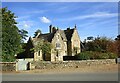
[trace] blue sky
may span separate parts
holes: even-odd
[[[69,28],[67,27],[73,28],[75,24],[77,25],[77,29],[79,34],[82,41],[88,37],[89,36],[93,36],[95,37],[99,35],[100,36],[106,36],[113,39],[117,36],[118,32],[118,3],[116,2],[5,2],[1,4],[4,7],[8,7],[8,9],[15,13],[16,17],[17,16],[19,17],[15,20],[19,23],[16,25],[20,28],[18,29],[24,29],[28,31],[29,32],[28,36],[33,36],[35,31],[38,29],[42,30],[42,33],[46,33],[49,32],[49,25],[52,24],[52,25],[61,28],[59,29],[64,29]]]

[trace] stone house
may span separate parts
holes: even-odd
[[[20,54],[22,57],[23,58],[33,58],[34,61],[44,60],[55,61],[63,61],[63,57],[66,56],[76,56],[74,55],[81,52],[81,45],[80,45],[81,43],[79,35],[77,30],[76,25],[72,29],[68,28],[65,30],[56,29],[56,28],[51,25],[49,27],[49,33],[42,34],[38,33],[37,36],[32,38],[30,37],[27,43],[25,52],[24,52]],[[51,53],[48,55],[43,54],[41,50],[32,52],[31,51],[31,50],[29,49],[34,48],[35,44],[36,46],[38,41],[39,42],[41,40],[43,40],[51,43],[52,46]],[[20,58],[19,56],[16,58]]]

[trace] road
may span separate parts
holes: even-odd
[[[116,72],[111,72],[113,73],[108,72],[104,73],[100,72],[102,73],[63,73],[65,74],[61,73],[63,74],[58,73],[60,74],[55,73],[47,74],[33,73],[6,73],[2,75],[2,80],[5,81],[117,81],[118,79],[118,73]]]

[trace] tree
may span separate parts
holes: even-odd
[[[93,40],[93,36],[89,36],[91,37],[87,37],[87,40]]]
[[[86,45],[86,50],[89,51],[93,51],[104,52],[108,52],[107,48],[108,49],[109,49],[113,43],[112,39],[105,37],[98,37],[96,38],[92,41],[87,42]]]
[[[27,39],[25,38],[29,36],[27,35],[28,33],[26,30],[22,29],[18,31],[20,32],[19,33],[21,37],[21,42],[25,42],[23,41]]]
[[[6,61],[10,62],[15,61],[15,56],[14,55],[22,51],[21,41],[23,38],[22,39],[23,35],[24,34],[18,32],[20,31],[16,25],[17,23],[15,20],[16,17],[14,13],[13,13],[9,10],[6,8],[2,8],[2,61]]]
[[[51,51],[52,46],[51,43],[48,42],[43,40],[39,40],[39,41],[35,43],[38,43],[34,46],[33,50],[38,51],[42,50],[43,55],[44,53],[49,54]]]
[[[115,37],[115,40],[120,40],[120,35],[118,35],[116,39]]]
[[[52,46],[50,45],[52,44],[46,41],[44,41],[42,47],[41,48],[43,53],[50,54]]]
[[[38,40],[40,41],[36,42],[36,44],[32,50],[31,48],[32,52],[34,50],[36,52],[40,51],[41,49],[42,51],[42,55],[44,60],[50,60],[50,55],[52,46],[50,42],[42,40]]]
[[[35,38],[38,34],[39,32],[41,35],[41,30],[38,29],[35,33],[34,36]]]
[[[117,38],[114,39],[117,41],[115,41],[117,53],[118,57],[120,57],[120,35],[118,35]]]

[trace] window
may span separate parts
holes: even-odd
[[[38,53],[38,56],[40,56],[40,50]]]
[[[59,36],[58,34],[58,38],[59,40]]]
[[[56,43],[56,48],[60,48],[60,43]]]

